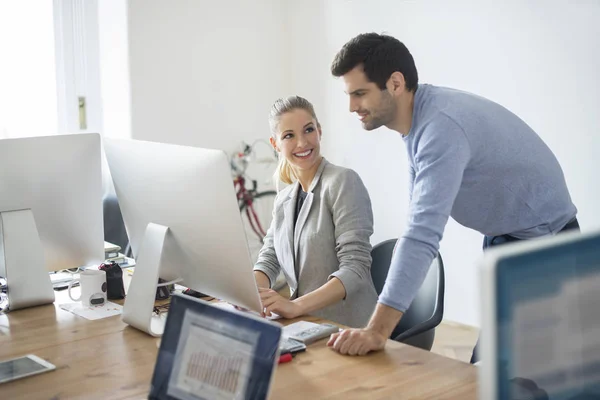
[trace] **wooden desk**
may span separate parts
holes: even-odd
[[[0,360],[33,353],[57,366],[55,371],[0,385],[1,399],[141,399],[147,396],[160,341],[124,324],[118,316],[93,321],[89,321],[61,309],[56,304],[15,311],[0,317]],[[278,366],[271,393],[271,399],[476,399],[476,367],[402,344],[389,341],[385,351],[362,357],[341,356],[325,346],[326,339],[309,346],[307,351],[296,356],[292,362]],[[315,318],[309,317],[304,320],[322,322]]]

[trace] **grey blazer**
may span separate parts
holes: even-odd
[[[295,209],[299,186],[296,182],[280,191],[275,200],[272,223],[268,231],[254,269],[266,273],[272,285],[281,269],[291,290],[291,299],[296,298],[316,290],[334,276],[345,286],[346,298],[312,314],[352,327],[362,327],[366,325],[377,301],[377,296],[370,273],[371,261],[371,250],[370,237],[373,232],[373,218],[369,194],[357,173],[352,170],[330,164],[323,158],[310,187],[294,228]],[[299,267],[298,279],[295,273],[295,262]]]

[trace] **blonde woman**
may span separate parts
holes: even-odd
[[[273,219],[253,270],[266,316],[277,314],[285,318],[292,318],[302,315],[311,314],[353,327],[362,327],[367,323],[377,301],[377,295],[370,275],[371,259],[370,237],[373,232],[373,217],[369,195],[358,174],[352,170],[331,164],[320,154],[321,128],[311,103],[302,97],[294,96],[275,101],[270,113],[271,143],[280,156],[276,178],[289,185],[278,193],[274,204]],[[290,298],[284,298],[270,288],[281,270],[290,288]]]

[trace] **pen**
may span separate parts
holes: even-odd
[[[280,355],[278,363],[280,364],[285,363],[292,361],[292,357],[293,358],[291,353],[288,353]]]

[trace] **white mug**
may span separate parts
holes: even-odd
[[[102,306],[106,304],[107,300],[106,289],[107,291],[106,275],[105,271],[89,269],[81,272],[79,279],[70,282],[68,288],[68,296],[74,301],[81,301],[83,306],[91,307],[92,306]],[[72,286],[79,281],[81,290],[81,294],[79,298],[74,298],[71,292]]]

